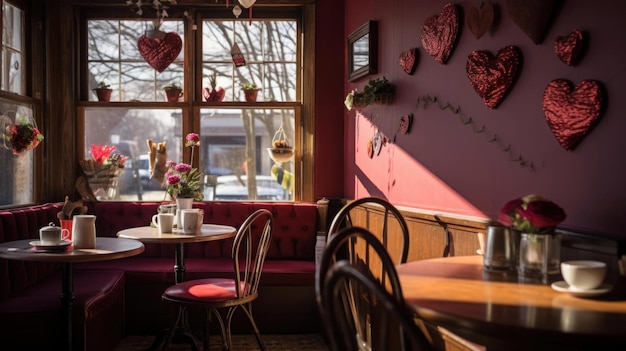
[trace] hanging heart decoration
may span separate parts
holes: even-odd
[[[547,123],[559,144],[566,150],[573,150],[576,146],[587,134],[595,121],[600,117],[603,107],[604,95],[602,86],[599,82],[592,80],[586,80],[582,81],[574,87],[570,81],[563,79],[557,79],[549,83],[546,88],[543,95],[542,107]]]
[[[583,32],[577,29],[576,29],[567,36],[558,36],[555,41],[554,45],[555,53],[560,60],[569,66],[574,66],[578,64],[583,54],[585,44],[584,40],[585,36]]]
[[[373,146],[374,155],[378,156],[379,155],[381,150],[384,143],[384,137],[381,132],[376,132],[372,140]]]
[[[488,31],[492,24],[494,19],[494,9],[492,4],[488,3],[481,3],[480,10],[474,6],[470,7],[467,13],[466,17],[466,21],[470,30],[476,39],[480,38]]]
[[[400,132],[403,134],[408,134],[410,130],[412,122],[413,117],[412,113],[404,116],[403,115],[400,119],[400,124],[399,122],[400,128]]]
[[[182,49],[182,40],[178,34],[173,32],[167,33],[163,39],[153,38],[148,38],[145,34],[140,36],[137,43],[140,54],[149,65],[159,72],[163,72],[176,58]]]
[[[444,64],[447,62],[453,51],[456,44],[456,40],[459,33],[459,13],[458,8],[454,5],[449,3],[444,7],[439,15],[432,16],[427,18],[424,23],[421,30],[421,39],[422,45],[426,52],[434,58],[439,63]]]
[[[544,36],[548,29],[557,5],[557,0],[505,0],[505,4],[509,15],[519,28],[536,44],[540,44],[543,40]]]
[[[256,1],[257,0],[238,0],[238,1],[244,8],[248,8],[252,6]]]
[[[412,48],[400,54],[399,61],[400,66],[405,73],[412,75],[414,72],[417,65],[417,54],[418,52],[416,48]]]
[[[515,46],[505,46],[499,50],[495,57],[488,51],[474,51],[467,57],[466,66],[466,72],[472,86],[477,93],[488,107],[493,109],[502,101],[515,83],[521,64],[522,55],[520,50]]]

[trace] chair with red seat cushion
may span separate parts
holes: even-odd
[[[261,350],[266,350],[251,311],[252,303],[258,296],[258,288],[263,266],[271,238],[273,216],[271,212],[264,209],[260,209],[251,214],[240,227],[234,240],[232,249],[233,271],[233,279],[218,278],[199,279],[182,282],[167,288],[162,296],[163,301],[176,304],[181,308],[201,308],[205,310],[207,318],[205,332],[204,349],[208,351],[209,339],[209,325],[213,315],[219,321],[224,350],[229,350],[231,345],[231,320],[235,311],[240,307],[249,319]],[[174,323],[164,344],[163,350],[169,345],[180,319],[179,317]],[[228,308],[225,322],[217,309],[222,308]]]

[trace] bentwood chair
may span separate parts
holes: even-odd
[[[383,244],[391,254],[396,264],[406,263],[409,249],[409,233],[407,224],[399,210],[389,202],[381,198],[375,197],[365,197],[351,202],[342,207],[335,216],[329,228],[327,243],[332,235],[342,228],[354,226],[358,226],[365,227],[372,232],[379,235]],[[383,212],[382,217],[382,223],[370,220],[369,211],[378,211],[376,208]],[[400,238],[389,238],[391,232],[399,231]],[[393,251],[390,246],[391,241],[395,244]],[[374,205],[370,207],[366,207],[366,205]],[[390,225],[394,226],[390,231]],[[366,217],[362,217],[365,212]],[[398,246],[398,250],[394,249]]]
[[[382,243],[369,231],[360,227],[347,227],[332,235],[323,252],[319,267],[316,273],[316,293],[318,308],[323,319],[327,318],[328,308],[324,305],[323,294],[325,290],[325,277],[330,268],[338,262],[345,261],[368,270],[396,300],[403,301],[403,295],[394,263]],[[331,350],[342,350],[341,346],[334,343],[339,339],[338,330],[332,328],[330,324],[324,323],[324,331]],[[369,346],[369,338],[370,332],[367,328],[357,330],[357,337]],[[372,315],[366,310],[358,310],[354,309],[355,317],[364,323]]]
[[[398,300],[396,296],[391,295],[381,283],[372,276],[371,272],[364,267],[355,266],[347,261],[339,261],[331,267],[326,276],[322,296],[324,312],[322,316],[324,325],[331,327],[336,331],[333,344],[338,348],[334,350],[353,351],[380,351],[384,350],[413,351],[429,351],[433,349],[427,338],[414,321],[410,312],[411,308],[402,300]],[[363,340],[355,336],[362,335],[364,330],[368,330],[368,340]],[[366,310],[370,318],[363,319],[360,314]]]
[[[206,322],[204,344],[204,351],[209,349],[209,329],[212,316],[215,316],[219,323],[224,350],[230,350],[231,344],[231,320],[237,308],[241,308],[250,322],[261,351],[266,349],[252,314],[252,303],[258,296],[258,288],[266,255],[270,245],[273,217],[270,211],[261,208],[249,216],[240,227],[234,239],[232,249],[233,271],[233,277],[229,279],[221,278],[212,278],[192,280],[179,283],[166,289],[161,300],[175,304],[180,308],[197,308],[204,309],[206,313]],[[174,321],[169,334],[163,346],[163,350],[169,345],[180,320],[180,312],[179,317]],[[228,309],[224,320],[218,309]]]

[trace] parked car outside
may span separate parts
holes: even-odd
[[[205,200],[248,200],[247,176],[245,175],[239,177],[235,175],[217,176],[215,189],[210,186],[206,186],[204,192]],[[286,190],[274,179],[270,176],[256,176],[258,200],[290,200],[290,193]],[[215,190],[215,196],[212,195]]]

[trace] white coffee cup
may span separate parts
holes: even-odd
[[[152,216],[152,224],[158,228],[160,232],[165,233],[171,233],[173,227],[175,215],[172,213],[160,213]]]
[[[196,233],[200,230],[203,220],[203,210],[199,209],[185,209],[180,211],[181,215],[181,225],[183,232],[187,234]]]
[[[40,228],[39,232],[41,244],[44,245],[57,245],[68,239],[69,239],[70,233],[68,229],[61,228],[56,226],[52,223],[49,224],[51,225]]]
[[[163,204],[158,206],[158,213],[170,213],[174,214],[176,213],[177,205],[175,204]]]
[[[565,261],[561,263],[561,273],[565,281],[569,286],[571,290],[582,291],[594,289],[601,285],[604,279],[606,272],[606,264],[600,261],[584,260],[574,260],[572,261]]]

